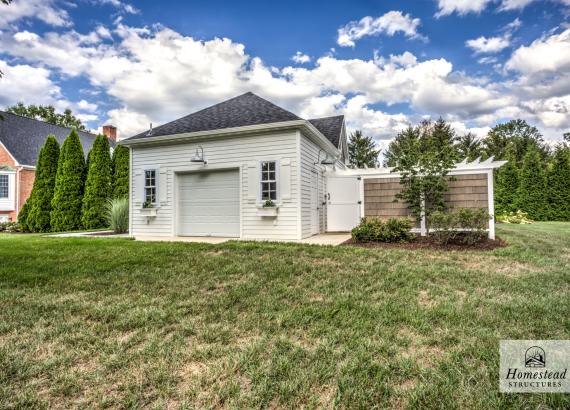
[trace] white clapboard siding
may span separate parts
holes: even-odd
[[[303,238],[311,236],[311,178],[314,171],[318,171],[318,182],[319,190],[317,198],[317,202],[319,207],[319,220],[320,224],[319,231],[321,233],[325,232],[326,210],[322,204],[324,200],[325,188],[326,180],[321,166],[314,166],[318,159],[319,147],[302,134],[301,135],[301,219],[301,232]],[[321,161],[325,155],[321,153]]]
[[[133,183],[131,187],[131,198],[133,198],[132,232],[133,236],[176,236],[176,175],[189,170],[219,169],[226,166],[230,168],[239,168],[241,177],[240,199],[241,227],[241,237],[245,239],[258,239],[291,240],[298,239],[298,215],[297,210],[298,196],[297,131],[284,132],[206,140],[198,143],[189,142],[149,147],[132,147],[132,157]],[[264,160],[277,160],[280,165],[280,172],[284,172],[283,164],[287,164],[289,181],[288,190],[280,199],[280,205],[277,218],[263,218],[257,215],[259,188],[259,162]],[[155,218],[149,218],[141,215],[142,202],[138,199],[144,182],[141,178],[136,178],[148,167],[160,169],[158,190],[160,199],[160,205]],[[189,163],[198,145],[202,145],[208,166]]]

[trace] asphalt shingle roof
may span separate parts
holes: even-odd
[[[71,129],[9,113],[0,111],[0,115],[4,120],[0,119],[0,141],[17,161],[22,165],[28,165],[35,166],[37,161],[39,152],[44,143],[47,136],[51,134],[55,136],[60,146],[71,131]],[[78,131],[79,137],[82,144],[85,155],[87,155],[97,135],[86,132]],[[110,139],[111,146],[114,146],[114,142]]]
[[[344,119],[343,114],[338,116],[327,117],[325,118],[311,119],[308,121],[323,134],[334,146],[338,148]]]
[[[147,131],[134,136],[128,139],[139,139],[160,136],[213,130],[288,121],[302,119],[294,114],[252,93],[249,92],[201,110],[153,129],[151,136]]]
[[[237,127],[290,121],[303,119],[296,115],[252,93],[249,92],[201,110],[153,129],[151,135],[148,130],[129,138],[129,140],[185,133],[216,130]],[[311,123],[337,147],[338,147],[344,116],[326,118],[310,120]]]

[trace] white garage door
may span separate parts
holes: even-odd
[[[178,234],[184,236],[210,236],[239,237],[240,233],[239,198],[239,170],[229,170],[231,171],[200,172],[189,174],[179,175],[178,186]]]

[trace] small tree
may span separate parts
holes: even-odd
[[[83,227],[90,229],[98,228],[106,226],[106,204],[111,195],[111,167],[110,150],[108,138],[100,134],[95,140],[92,148],[89,154],[89,168],[86,181],[83,199],[81,222]]]
[[[547,212],[547,204],[546,197],[547,197],[544,167],[538,150],[531,148],[525,156],[520,176],[520,181],[517,193],[516,204],[516,208],[527,212],[531,219],[536,220],[541,220],[545,219]]]
[[[129,149],[122,145],[117,145],[113,153],[112,163],[113,179],[113,183],[112,194],[113,198],[117,198],[128,197],[129,189]]]
[[[78,229],[81,225],[81,213],[85,171],[85,159],[83,149],[77,132],[73,130],[64,142],[58,165],[54,195],[52,202],[52,210],[50,214],[52,231],[62,231]]]
[[[385,153],[385,166],[389,167],[393,167],[400,163],[404,157],[405,153],[411,149],[417,149],[417,143],[418,145],[421,134],[421,128],[409,126],[405,130],[401,131],[389,145]]]
[[[496,179],[495,196],[496,210],[497,214],[516,211],[516,203],[519,184],[519,170],[513,150],[508,149],[506,156],[507,163],[496,171]]]
[[[349,162],[358,168],[367,167],[375,167],[378,163],[378,157],[380,153],[381,149],[376,149],[376,145],[374,141],[371,137],[364,136],[360,130],[357,130],[350,135],[348,144]]]
[[[20,210],[18,214],[18,223],[22,231],[26,232],[30,231],[27,223],[29,211],[30,198],[28,198],[28,199],[24,204]]]
[[[70,109],[66,109],[63,114],[55,112],[55,107],[47,105],[46,106],[40,105],[25,105],[20,102],[18,104],[8,107],[5,111],[15,114],[34,119],[38,119],[52,124],[68,128],[74,128],[81,131],[87,130],[81,121],[81,120],[74,116]]]
[[[46,140],[44,145],[40,151],[36,169],[36,174],[32,191],[30,198],[34,198],[30,203],[29,213],[27,219],[27,225],[29,229],[34,232],[46,232],[50,230],[50,222],[51,202],[53,198],[55,185],[60,148],[55,136],[49,135]]]
[[[441,120],[432,127],[425,123],[417,127],[415,131],[408,130],[397,135],[396,140],[404,136],[405,140],[399,141],[401,150],[399,156],[394,158],[394,171],[401,173],[400,182],[402,189],[395,197],[406,202],[412,214],[420,221],[423,215],[428,221],[433,212],[445,210],[444,194],[448,191],[447,175],[454,165],[456,160],[456,151],[453,145],[453,132],[449,126]],[[419,139],[409,138],[410,134],[419,134]]]
[[[548,196],[548,220],[570,221],[570,150],[562,144],[559,144],[555,151],[553,160],[547,176]]]

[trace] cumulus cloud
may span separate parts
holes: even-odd
[[[436,14],[437,17],[446,16],[451,14],[456,13],[460,15],[464,15],[470,13],[479,13],[483,11],[492,0],[437,0],[438,6],[438,11]]]
[[[400,32],[410,38],[416,38],[425,39],[425,37],[419,34],[417,30],[421,22],[419,18],[413,18],[408,14],[404,14],[400,11],[390,11],[385,14],[376,18],[369,16],[364,17],[359,21],[353,21],[338,29],[338,33],[337,44],[343,47],[354,47],[356,41],[366,36],[372,36],[382,34],[392,36]]]
[[[510,46],[510,40],[509,36],[493,37],[486,37],[482,36],[476,39],[467,40],[465,44],[475,52],[475,54],[486,53],[497,53]]]
[[[4,107],[15,104],[21,101],[28,103],[41,104],[53,104],[61,98],[61,91],[60,87],[53,83],[50,77],[50,71],[44,68],[38,68],[23,64],[21,65],[9,65],[6,61],[0,60],[0,70],[5,74],[0,80],[0,88],[2,91],[0,94],[0,106]]]
[[[297,51],[296,54],[291,57],[291,60],[295,62],[295,63],[302,64],[307,63],[311,61],[311,57],[310,56],[299,51]]]
[[[3,7],[0,16],[0,28],[6,28],[22,19],[31,18],[38,19],[49,25],[63,27],[71,26],[72,23],[67,12],[56,5],[54,0],[28,0],[24,1],[16,1],[11,3],[9,7]]]

